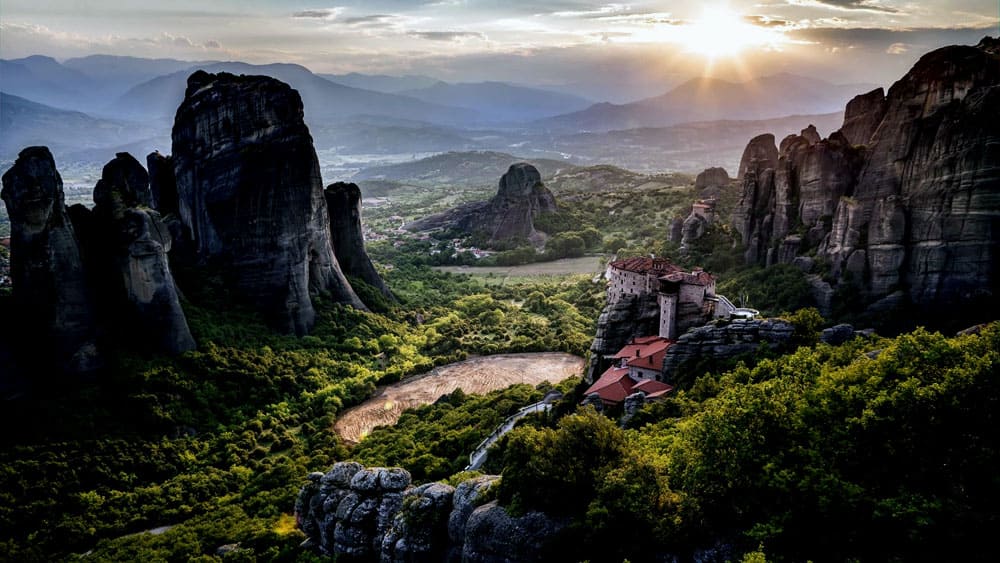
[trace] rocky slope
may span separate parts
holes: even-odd
[[[44,147],[30,147],[21,151],[15,163],[2,177],[2,194],[11,222],[11,273],[14,298],[23,327],[22,333],[26,345],[48,351],[36,358],[42,365],[42,373],[51,368],[67,374],[93,373],[101,364],[96,344],[95,316],[91,294],[76,234],[65,206],[62,180],[49,150]]]
[[[779,152],[765,135],[754,139],[747,148],[741,170],[744,194],[732,220],[747,247],[746,260],[752,264],[792,263],[798,255],[815,255],[819,262],[829,264],[828,278],[836,284],[853,284],[876,311],[909,303],[921,305],[921,312],[946,312],[959,305],[987,315],[999,276],[996,253],[1000,239],[1000,89],[1000,39],[985,38],[978,46],[950,46],[927,54],[883,97],[879,89],[855,98],[848,105],[842,130],[819,141],[804,134],[783,139]]]
[[[586,376],[588,382],[593,382],[608,365],[603,357],[614,355],[633,338],[658,334],[659,328],[660,312],[656,293],[651,292],[639,295],[629,294],[614,302],[606,305],[598,319],[595,338],[591,346],[590,364]]]
[[[357,184],[338,182],[327,186],[324,193],[331,221],[330,227],[332,242],[336,258],[342,270],[346,275],[360,279],[379,290],[386,298],[393,299],[393,296],[376,270],[365,249],[361,220],[361,191]]]
[[[339,462],[326,473],[313,473],[300,492],[295,505],[297,524],[309,538],[308,542],[321,553],[335,556],[340,560],[363,562],[435,562],[448,561],[472,563],[507,561],[543,561],[544,543],[560,529],[560,525],[542,513],[532,512],[514,518],[495,502],[483,503],[483,497],[497,481],[497,476],[482,476],[467,480],[454,487],[441,483],[429,483],[415,487],[411,486],[409,472],[400,468],[366,468],[355,462]]]
[[[213,74],[197,71],[189,77],[185,97],[177,111],[173,132],[173,156],[181,220],[190,231],[199,260],[222,269],[233,292],[244,301],[255,306],[280,330],[302,334],[308,332],[316,319],[310,295],[328,291],[335,300],[364,308],[339,267],[331,245],[328,212],[323,193],[318,162],[309,131],[303,120],[303,105],[298,93],[282,82],[268,77]]]
[[[538,170],[530,164],[518,163],[510,166],[500,180],[497,194],[487,202],[476,202],[464,205],[441,214],[430,216],[407,225],[407,229],[414,231],[454,228],[470,234],[483,234],[490,244],[513,239],[524,239],[540,243],[540,235],[535,229],[533,220],[540,215],[557,212],[557,206],[554,196],[542,182]]]

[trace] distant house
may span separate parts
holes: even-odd
[[[584,395],[597,394],[606,406],[612,406],[622,403],[628,396],[641,391],[648,400],[654,400],[662,397],[673,390],[672,386],[659,380],[666,351],[673,342],[665,338],[654,336],[635,338],[616,354],[614,363],[585,391]]]

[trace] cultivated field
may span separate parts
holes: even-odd
[[[578,258],[568,258],[547,262],[535,263],[516,266],[494,266],[486,267],[464,266],[445,266],[435,267],[436,270],[454,273],[470,274],[477,276],[490,276],[504,278],[514,278],[544,276],[560,276],[586,274],[591,275],[604,271],[603,256],[585,256]]]
[[[356,443],[363,439],[374,427],[394,424],[405,409],[434,402],[442,395],[448,394],[460,388],[467,393],[482,394],[520,383],[535,385],[545,381],[555,383],[580,374],[583,368],[583,359],[569,354],[548,352],[544,353],[506,354],[478,357],[437,368],[426,374],[419,375],[381,389],[375,396],[358,406],[347,410],[334,424],[334,430],[347,442]]]

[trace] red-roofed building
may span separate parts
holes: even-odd
[[[630,395],[637,392],[645,393],[647,399],[656,399],[672,391],[674,387],[657,380],[660,378],[664,357],[672,341],[656,336],[635,338],[614,356],[614,363],[585,391],[585,395],[596,393],[605,405],[612,406],[622,402]]]
[[[647,379],[634,380],[629,374],[629,369],[612,366],[592,385],[585,391],[584,395],[597,394],[606,406],[614,406],[623,403],[625,398],[637,392],[643,392],[648,400],[659,399],[674,389],[672,386],[655,380]]]
[[[673,341],[657,336],[635,338],[614,356],[615,364],[619,367],[628,368],[630,376],[635,380],[644,379],[659,379],[665,355],[667,350]]]

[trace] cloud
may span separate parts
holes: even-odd
[[[590,36],[595,37],[599,39],[603,42],[609,43],[614,38],[620,38],[631,37],[633,33],[625,32],[620,32],[607,31],[603,32],[599,32],[591,33]]]
[[[344,11],[344,7],[332,7],[334,8],[304,10],[291,14],[293,18],[302,19],[310,19],[333,20],[337,18]]]
[[[208,49],[221,49],[222,45],[217,41],[213,40],[210,40],[203,43],[203,46]]]
[[[461,41],[465,39],[477,39],[486,40],[487,38],[485,34],[478,32],[452,31],[410,31],[408,35],[422,39],[434,41]]]
[[[789,21],[768,16],[758,15],[749,15],[743,17],[744,21],[753,25],[763,27],[786,27],[792,25]]]
[[[893,55],[897,55],[905,53],[909,51],[909,45],[905,43],[898,42],[892,44],[887,48],[886,53]]]
[[[845,11],[861,11],[887,13],[902,13],[898,9],[882,5],[881,0],[787,0],[788,5],[801,5],[825,7],[831,9]]]
[[[391,25],[396,20],[400,18],[398,16],[383,14],[373,14],[369,15],[344,18],[338,22],[348,25],[360,27],[379,27]]]

